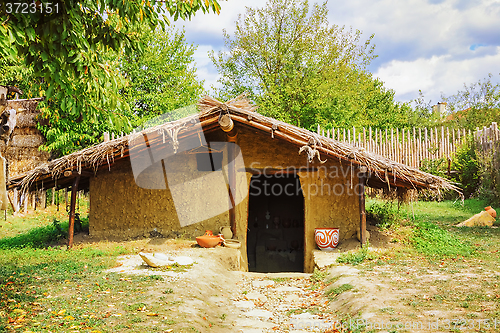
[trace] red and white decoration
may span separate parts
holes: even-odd
[[[339,228],[315,228],[315,241],[318,247],[322,250],[333,250],[338,245],[339,239]]]

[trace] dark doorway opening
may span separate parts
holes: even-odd
[[[295,175],[273,175],[254,175],[250,182],[247,245],[247,251],[249,271],[258,272],[303,272],[304,266],[304,198],[300,185],[299,177]]]

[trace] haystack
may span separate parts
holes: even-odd
[[[37,128],[38,117],[40,112],[37,108],[40,98],[35,99],[19,100],[7,100],[5,105],[0,105],[0,113],[7,108],[12,108],[16,110],[17,114],[16,118],[17,122],[12,139],[7,147],[4,143],[0,141],[0,154],[6,158],[8,165],[8,179],[27,172],[48,161],[50,156],[49,152],[40,151],[39,147],[46,142],[45,138]]]

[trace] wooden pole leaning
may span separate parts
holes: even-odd
[[[365,187],[367,176],[367,166],[360,166],[358,170],[359,188],[360,189],[358,194],[359,198],[359,203],[360,223],[359,228],[360,226],[360,240],[362,248],[366,243],[366,220],[365,197]]]
[[[234,123],[227,109],[223,104],[222,112],[223,112],[219,118],[219,124],[222,130],[227,133],[228,151],[227,159],[228,163],[228,187],[229,203],[230,207],[229,212],[229,217],[230,227],[234,237],[237,233],[236,222],[236,202],[235,198],[236,192],[236,163],[233,161],[236,157],[237,151],[236,147],[237,141],[237,130],[234,125]]]

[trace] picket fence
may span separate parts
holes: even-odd
[[[473,133],[469,130],[451,128],[442,126],[430,128],[387,128],[383,130],[368,128],[339,128],[323,129],[318,125],[317,130],[317,134],[339,141],[347,143],[385,157],[402,164],[417,168],[421,167],[423,160],[432,160],[444,158],[450,161],[453,157],[453,153],[473,134],[476,141],[483,150],[491,149],[500,139],[500,134],[497,125],[494,121],[490,127],[483,127],[483,129],[477,129]]]

